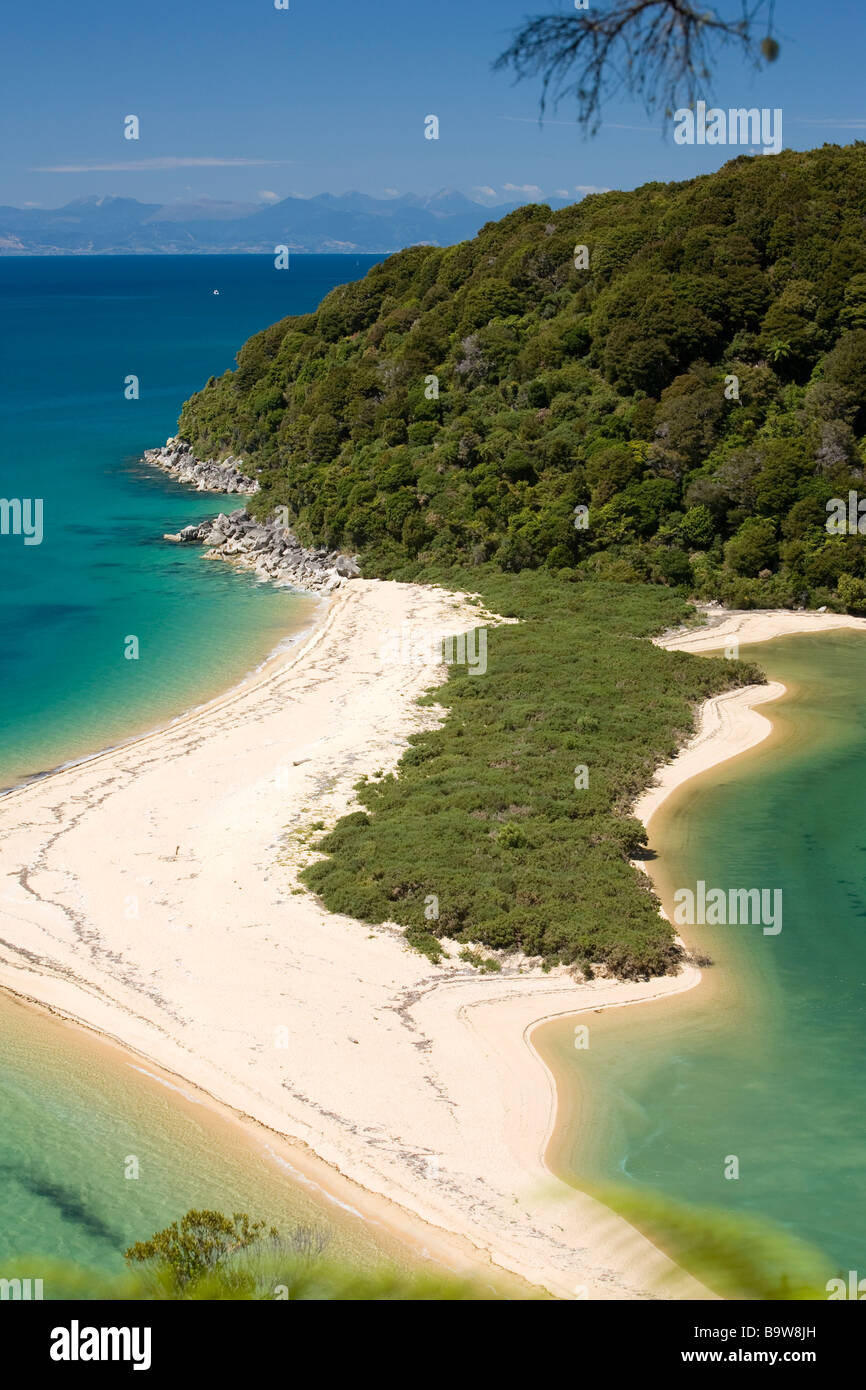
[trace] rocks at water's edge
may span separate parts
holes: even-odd
[[[180,481],[195,486],[197,490],[252,495],[259,491],[259,483],[242,472],[242,460],[230,456],[218,464],[214,460],[202,461],[196,459],[190,445],[173,436],[162,448],[143,451],[145,460]]]
[[[165,535],[165,539],[176,542],[207,545],[207,558],[223,559],[253,570],[262,578],[317,592],[328,592],[361,575],[357,559],[325,548],[305,549],[288,529],[277,521],[257,522],[241,507],[228,515],[221,513],[214,519],[188,526],[178,533]],[[145,459],[182,482],[191,483],[199,489],[251,495],[259,490],[258,483],[241,472],[242,461],[231,457],[221,463],[198,461],[188,445],[173,437],[163,448],[144,451]]]
[[[328,592],[338,587],[346,580],[358,577],[361,572],[355,559],[323,548],[305,549],[285,527],[274,521],[262,523],[253,520],[242,507],[228,515],[221,513],[215,519],[185,527],[180,533],[167,535],[164,539],[184,543],[203,544],[208,547],[207,558],[223,559],[253,570],[261,577],[308,590]]]

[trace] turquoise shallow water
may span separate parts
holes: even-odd
[[[764,935],[760,926],[698,926],[683,928],[688,941],[715,961],[700,988],[666,1002],[628,1008],[591,1021],[591,1048],[578,1054],[573,1046],[573,1025],[555,1024],[535,1035],[565,1087],[568,1118],[550,1152],[556,1167],[580,1177],[634,1181],[685,1201],[768,1216],[824,1251],[844,1269],[866,1269],[866,1108],[863,1104],[866,1038],[866,641],[860,632],[783,639],[741,652],[789,687],[789,694],[770,711],[777,728],[768,744],[681,787],[650,823],[656,881],[669,907],[675,891],[703,880],[708,886],[782,889],[783,923],[779,936]],[[729,1156],[739,1159],[739,1179],[724,1177]]]
[[[378,257],[294,256],[290,271],[276,271],[270,256],[219,257],[0,258],[0,496],[43,501],[43,544],[26,546],[22,536],[0,534],[0,788],[159,722],[224,689],[257,665],[286,633],[308,621],[312,603],[202,560],[200,551],[165,544],[163,534],[237,504],[234,499],[192,492],[139,463],[141,452],[173,434],[181,403],[212,375],[233,366],[234,354],[249,335],[286,315],[312,310],[333,285],[363,275]],[[124,383],[129,374],[139,377],[140,399],[126,401]],[[140,660],[124,659],[125,638],[139,637]]]
[[[123,1270],[122,1251],[195,1207],[247,1212],[278,1227],[286,1235],[304,1226],[327,1236],[329,1254],[367,1263],[383,1256],[404,1264],[407,1251],[383,1231],[353,1215],[350,1201],[340,1206],[325,1198],[312,1173],[299,1177],[292,1153],[262,1131],[262,1139],[213,1109],[179,1079],[172,1081],[133,1056],[0,993],[0,1278],[12,1259],[27,1258],[36,1278],[51,1258],[107,1273]]]
[[[27,548],[20,536],[0,535],[0,786],[6,786],[160,723],[228,687],[260,663],[283,637],[311,622],[319,603],[269,586],[162,540],[163,533],[237,503],[231,499],[191,492],[138,462],[142,451],[172,434],[182,401],[209,378],[227,368],[246,337],[289,313],[311,311],[333,285],[359,277],[379,257],[293,257],[290,272],[276,272],[270,257],[0,259],[0,496],[44,499],[44,542]],[[206,1110],[132,1068],[127,1055],[105,1049],[0,995],[0,1262],[18,1254],[53,1255],[105,1269],[121,1268],[121,1249],[198,1204],[249,1210],[287,1227],[296,1221],[330,1224],[335,1209],[284,1177],[267,1155]],[[361,1256],[379,1247],[368,1231],[345,1215],[335,1237]],[[124,660],[124,641],[132,633],[140,639],[140,660]],[[140,376],[140,400],[124,400],[124,378]],[[124,1159],[131,1154],[142,1161],[140,1179],[126,1180]]]
[[[774,642],[743,653],[792,686],[772,744],[682,789],[652,823],[662,891],[696,883],[783,888],[785,926],[777,938],[749,929],[697,928],[692,939],[716,961],[703,988],[662,1005],[643,1006],[593,1021],[591,1051],[575,1055],[571,1028],[548,1031],[545,1048],[575,1083],[579,1123],[560,1139],[560,1162],[576,1174],[631,1179],[687,1200],[766,1214],[828,1251],[844,1269],[866,1267],[863,1077],[866,1052],[866,640],[844,633]],[[374,258],[297,257],[284,278],[266,257],[0,260],[0,495],[45,499],[45,541],[37,548],[0,536],[0,787],[153,725],[226,687],[260,662],[282,636],[310,619],[309,603],[162,542],[161,535],[224,506],[227,499],[191,493],[137,463],[141,451],[172,433],[180,403],[210,375],[225,369],[248,334],[287,313],[311,310],[331,285],[361,275]],[[29,1251],[119,1269],[121,1248],[196,1204],[243,1208],[279,1221],[330,1222],[332,1213],[295,1182],[278,1179],[272,1161],[203,1110],[66,1028],[0,998],[0,1260]],[[361,1255],[378,1247],[379,1235],[341,1222],[337,1238]],[[141,640],[141,661],[123,660],[123,639],[133,632]],[[141,400],[124,401],[123,382],[130,372],[141,379]],[[140,1179],[124,1178],[126,1155],[142,1159]],[[725,1181],[725,1159],[739,1157],[741,1178]],[[579,1122],[591,1093],[592,1125]]]

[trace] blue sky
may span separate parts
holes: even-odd
[[[288,11],[276,11],[272,0],[83,0],[44,0],[7,6],[0,63],[0,204],[56,206],[83,195],[112,193],[154,202],[203,197],[246,201],[356,189],[381,197],[386,191],[429,193],[443,187],[492,189],[501,200],[595,187],[633,187],[650,179],[679,179],[712,170],[738,150],[677,146],[641,108],[619,100],[605,109],[605,126],[595,139],[584,139],[565,106],[538,129],[538,86],[490,72],[490,65],[524,15],[571,9],[569,0],[293,0]],[[783,49],[779,62],[757,74],[732,59],[721,64],[707,97],[721,105],[782,107],[785,146],[799,148],[866,138],[863,56],[866,52],[866,6],[859,0],[779,0],[777,26]],[[123,118],[132,113],[141,119],[140,141],[123,140]],[[441,120],[439,142],[423,139],[423,118],[434,112]],[[717,0],[718,13],[729,13],[739,0]],[[133,161],[141,168],[105,168]],[[241,161],[196,165],[195,160]]]

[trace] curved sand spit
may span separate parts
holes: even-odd
[[[457,1269],[488,1260],[565,1298],[700,1297],[706,1293],[620,1218],[550,1175],[542,1160],[554,1113],[553,1081],[530,1044],[533,1025],[554,1016],[667,995],[698,983],[698,970],[644,983],[575,985],[565,973],[482,976],[456,962],[437,967],[407,950],[397,929],[369,927],[325,911],[307,894],[295,892],[294,867],[304,858],[297,834],[352,807],[357,778],[396,765],[409,734],[436,721],[437,713],[414,702],[438,677],[433,658],[409,666],[382,658],[383,634],[410,628],[447,634],[478,625],[478,609],[434,588],[358,580],[332,597],[324,624],[241,687],[155,733],[14,791],[0,801],[0,984],[115,1039],[290,1140],[345,1192],[349,1179],[354,1203],[417,1242],[417,1217],[433,1227],[429,1249]],[[759,742],[770,726],[752,707],[782,691],[756,688],[707,702],[697,736],[637,807],[645,820],[678,782]],[[698,650],[736,635],[745,643],[788,632],[866,625],[862,620],[807,614],[735,614],[711,632],[668,637],[664,644]]]

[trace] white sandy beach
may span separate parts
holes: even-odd
[[[757,708],[780,698],[786,691],[780,682],[769,682],[762,686],[744,687],[707,700],[700,712],[696,732],[674,760],[658,770],[655,780],[633,807],[633,812],[647,827],[653,814],[674,789],[691,778],[756,746],[771,733],[772,723]],[[764,610],[727,612],[720,608],[707,609],[707,625],[662,635],[655,641],[666,649],[702,653],[730,649],[732,655],[738,655],[737,647],[769,641],[780,637],[845,629],[866,630],[866,618],[829,613]]]
[[[366,1190],[397,1232],[409,1213],[436,1228],[435,1252],[456,1268],[488,1260],[564,1298],[707,1297],[703,1290],[625,1222],[549,1174],[542,1159],[555,1114],[554,1081],[531,1046],[531,1029],[550,1017],[666,996],[698,983],[699,970],[644,983],[574,983],[566,973],[481,975],[457,961],[436,967],[407,948],[397,928],[372,928],[325,911],[295,883],[295,869],[306,857],[299,838],[315,821],[329,824],[356,804],[352,787],[362,774],[394,768],[410,734],[437,719],[414,701],[438,676],[432,659],[410,665],[381,659],[383,634],[410,627],[445,635],[478,625],[478,609],[438,590],[359,580],[336,593],[321,627],[243,686],[160,731],[13,792],[0,801],[0,984],[117,1040],[288,1139],[354,1188],[362,1212]],[[697,736],[638,804],[645,820],[679,782],[759,742],[770,725],[753,707],[782,690],[757,687],[707,703]],[[866,622],[827,614],[732,615],[740,642]],[[675,635],[664,644],[700,650],[725,643],[724,623],[708,634]]]
[[[703,610],[706,621],[703,625],[666,634],[656,639],[657,644],[669,650],[683,650],[692,652],[715,651],[737,641],[740,645],[756,644],[782,637],[844,629],[866,630],[866,618],[827,612],[775,610],[726,610],[717,605],[706,605]]]

